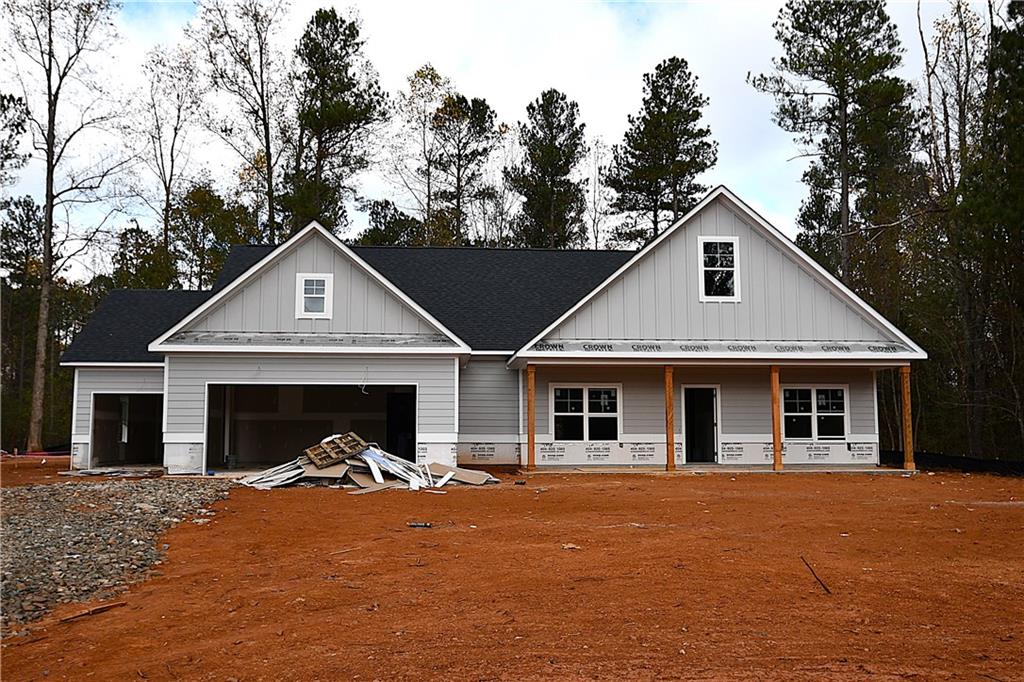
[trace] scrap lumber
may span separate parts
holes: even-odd
[[[334,435],[307,449],[298,458],[239,480],[241,484],[263,490],[290,485],[306,480],[327,479],[335,484],[360,488],[350,494],[363,494],[391,488],[405,488],[416,491],[436,489],[450,484],[482,485],[499,481],[486,472],[465,469],[438,464],[417,464],[389,453],[372,443],[368,444],[354,432],[342,436]],[[351,450],[361,446],[355,453]]]
[[[351,456],[356,455],[367,448],[367,443],[352,431],[343,435],[335,434],[324,439],[318,444],[306,449],[304,453],[317,468],[324,468],[339,463]]]

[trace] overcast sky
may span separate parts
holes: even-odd
[[[354,8],[362,20],[367,52],[387,90],[397,92],[414,69],[429,61],[465,95],[487,98],[502,120],[512,123],[524,117],[526,104],[548,87],[558,88],[577,101],[588,132],[612,143],[622,140],[627,115],[639,109],[643,74],[670,55],[685,58],[699,79],[699,89],[711,99],[705,117],[719,146],[718,164],[702,179],[709,185],[726,184],[789,236],[795,235],[794,218],[805,191],[800,181],[804,162],[790,159],[798,152],[791,138],[771,122],[772,100],[746,84],[746,74],[770,70],[770,59],[779,53],[772,26],[781,2],[726,0],[645,3],[565,1],[465,2],[379,0],[336,4],[339,10]],[[125,2],[118,21],[122,41],[107,65],[112,80],[129,88],[139,80],[138,68],[150,46],[177,41],[196,11],[193,2],[130,2]],[[903,76],[918,81],[922,62],[917,31],[916,2],[892,2],[889,8],[905,47]],[[231,153],[209,146],[200,159],[216,177],[229,177],[239,165]],[[294,2],[289,12],[285,42],[291,46],[320,2]],[[372,198],[389,195],[389,187],[371,173],[361,179],[361,192]],[[39,167],[29,167],[15,191],[40,195]],[[950,7],[945,0],[922,3],[926,28]]]

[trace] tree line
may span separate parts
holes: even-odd
[[[366,214],[368,224],[351,240],[363,244],[580,248],[638,248],[686,213],[707,190],[699,181],[717,162],[717,144],[703,118],[708,102],[684,58],[668,57],[643,76],[643,96],[616,145],[589,135],[572,93],[543,89],[516,122],[502,121],[481,93],[466,93],[428,62],[411,74],[400,92],[386,92],[367,56],[359,18],[352,12],[317,9],[291,47],[281,37],[287,5],[280,0],[203,0],[181,43],[155,49],[145,58],[142,91],[124,105],[103,79],[102,48],[113,40],[116,5],[108,0],[4,0],[18,90],[0,94],[0,181],[9,184],[29,155],[46,171],[43,197],[6,197],[3,207],[3,266],[12,272],[3,288],[3,441],[33,447],[67,439],[70,382],[55,357],[110,287],[209,288],[233,243],[279,243],[314,219],[337,233],[350,233],[353,208]],[[929,350],[931,359],[915,372],[916,428],[921,447],[980,456],[1019,456],[1024,449],[1024,284],[1021,273],[1024,11],[1019,1],[981,17],[964,0],[955,0],[929,34],[919,18],[919,45],[926,67],[918,83],[899,76],[905,49],[881,0],[849,3],[788,0],[773,26],[781,54],[768,72],[749,76],[749,85],[776,100],[774,119],[809,160],[803,180],[808,192],[797,217],[798,244]],[[214,180],[196,151],[215,138],[231,157],[232,181]],[[883,441],[898,443],[897,387],[881,373]],[[388,180],[389,198],[364,196],[357,180],[370,168]],[[71,279],[65,274],[70,261],[95,265],[92,277]]]

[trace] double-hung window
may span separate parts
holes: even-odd
[[[301,273],[296,276],[296,319],[330,319],[332,315],[333,283],[333,274]]]
[[[783,393],[783,417],[784,435],[787,440],[843,440],[846,436],[846,392],[844,388],[784,388]]]
[[[615,387],[557,387],[553,388],[553,405],[554,441],[616,441],[619,437],[619,389]]]
[[[736,302],[740,301],[739,262],[739,237],[698,237],[699,258],[699,283],[700,301]]]

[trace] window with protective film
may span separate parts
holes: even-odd
[[[782,405],[784,437],[788,440],[843,440],[846,436],[846,392],[844,388],[809,388],[783,388]]]
[[[739,293],[739,241],[737,237],[698,237],[700,263],[699,261],[699,284],[701,301],[739,302],[740,298]]]
[[[296,279],[296,318],[332,318],[333,275],[329,273],[318,274],[314,273],[299,273]]]
[[[619,391],[618,387],[586,386],[555,386],[552,390],[552,415],[555,441],[615,441],[619,439]]]

